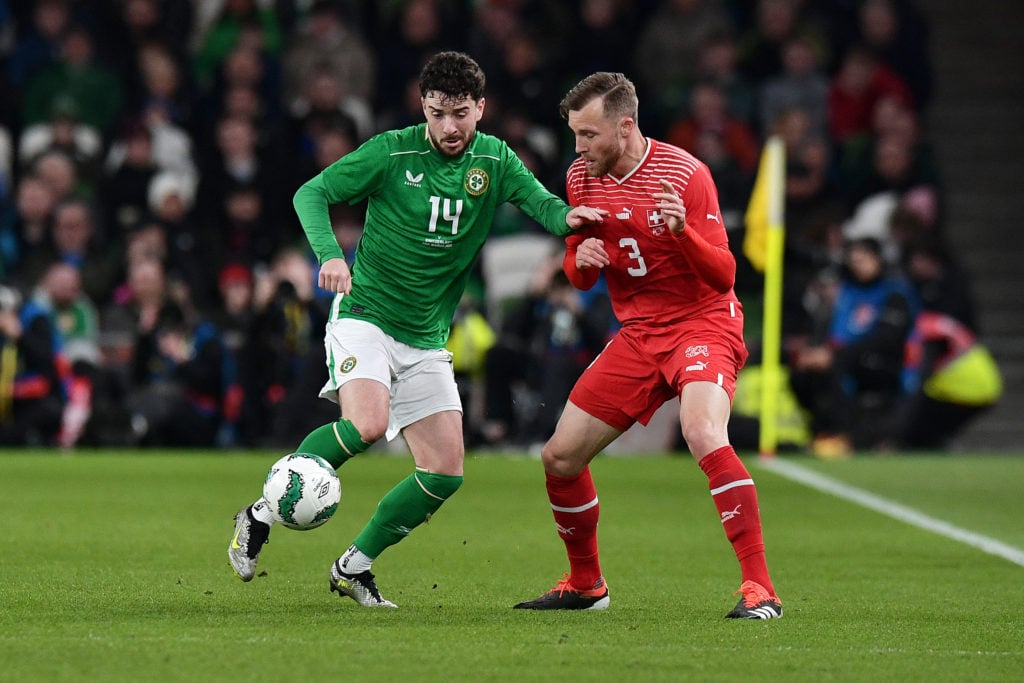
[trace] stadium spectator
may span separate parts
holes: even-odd
[[[99,362],[98,331],[98,312],[96,306],[86,293],[83,287],[81,272],[71,264],[57,262],[46,271],[40,284],[33,293],[33,301],[50,316],[56,331],[61,337],[64,356],[77,374],[88,375]]]
[[[899,193],[895,191],[885,191],[871,195],[856,205],[850,218],[842,224],[842,234],[844,239],[849,241],[867,238],[874,239],[880,243],[886,261],[892,265],[899,261],[899,245],[892,232],[891,218],[899,202]]]
[[[800,15],[800,3],[789,0],[757,0],[755,4],[753,24],[744,29],[738,40],[739,58],[739,69],[751,83],[760,84],[783,73],[785,60],[784,52],[789,41],[799,36],[811,36],[815,28],[804,24]]]
[[[563,70],[568,73],[588,73],[596,71],[624,71],[632,68],[631,55],[636,39],[643,8],[639,8],[633,3],[620,0],[582,0],[578,5],[578,16],[574,20],[577,28],[564,37],[571,43],[566,51],[567,61]],[[598,51],[593,46],[602,46]]]
[[[273,212],[280,206],[279,194],[272,191],[273,179],[281,175],[281,166],[275,166],[270,163],[260,145],[259,132],[250,120],[240,117],[222,118],[216,125],[215,146],[207,149],[200,160],[201,179],[197,191],[196,210],[200,221],[214,226],[221,216],[222,200],[231,187],[253,186],[268,199],[267,210]],[[281,213],[272,213],[267,216],[271,220],[277,220]],[[286,169],[289,163],[285,160],[283,164]]]
[[[527,20],[522,11],[514,2],[506,2],[502,0],[484,0],[473,5],[471,30],[467,38],[469,51],[473,54],[486,73],[496,72],[500,68],[506,44],[514,34],[527,30]],[[499,92],[490,92],[489,96],[494,97]]]
[[[74,162],[66,153],[60,150],[49,150],[41,155],[28,170],[48,185],[57,203],[74,198],[82,198],[90,200],[93,198],[93,188],[82,179]]]
[[[4,203],[13,193],[13,176],[15,152],[14,144],[10,132],[0,118],[0,203]]]
[[[489,118],[498,124],[492,129],[495,134],[506,140],[530,171],[548,187],[557,186],[561,163],[558,146],[558,137],[548,126],[538,123],[536,119],[522,103],[514,99],[503,110],[500,101],[495,108],[497,115]],[[520,224],[530,223],[529,218],[511,209],[498,212],[507,216],[511,213],[518,217]],[[498,228],[497,234],[507,233],[513,230]],[[493,99],[488,99],[489,106],[493,103]]]
[[[771,130],[777,120],[790,110],[799,109],[808,117],[811,135],[818,138],[825,138],[828,134],[828,101],[829,81],[818,53],[819,48],[807,35],[797,35],[787,40],[782,51],[782,72],[763,81],[759,89],[759,118],[760,130]]]
[[[923,309],[950,317],[976,334],[978,330],[976,309],[969,278],[946,246],[937,235],[927,235],[907,244],[902,253],[904,269],[914,287]]]
[[[651,112],[656,122],[666,121],[673,113],[671,107],[682,101],[681,94],[695,82],[699,51],[707,40],[730,30],[729,19],[717,2],[709,0],[668,0],[658,4],[656,10],[643,24],[636,42],[633,62],[641,88],[652,95]]]
[[[45,311],[32,301],[25,302],[19,292],[13,288],[0,285],[0,375],[5,379],[0,385],[0,445],[12,445],[44,447],[56,445],[66,398],[64,387],[64,362],[61,356],[60,339]]]
[[[6,70],[11,84],[18,92],[22,92],[36,72],[59,61],[60,57],[62,39],[71,24],[72,17],[70,0],[38,0],[32,9],[30,21],[26,27],[18,31],[16,42],[6,62]]]
[[[223,418],[223,405],[225,386],[225,354],[219,332],[210,322],[188,320],[185,311],[175,303],[167,303],[160,309],[153,327],[141,331],[135,340],[132,371],[132,390],[127,400],[132,412],[132,426],[139,445],[149,447],[213,447]]]
[[[379,128],[385,129],[394,128],[403,128],[411,125],[415,125],[422,116],[422,106],[420,102],[418,77],[414,76],[408,78],[403,85],[400,95],[396,100],[380,106],[376,110],[377,114],[376,119]]]
[[[910,0],[866,0],[859,5],[856,23],[860,39],[880,60],[906,83],[913,96],[914,107],[919,111],[923,111],[931,100],[933,89],[933,78],[931,61],[928,55],[929,30],[919,11]]]
[[[284,95],[288,110],[295,111],[308,92],[311,78],[318,73],[330,73],[340,84],[343,92],[366,103],[367,108],[374,100],[376,81],[376,56],[355,23],[346,18],[339,3],[331,0],[316,0],[297,30],[290,35],[282,60]]]
[[[194,10],[191,2],[167,2],[163,0],[123,0],[97,12],[94,21],[98,26],[98,35],[116,37],[117,39],[105,41],[98,46],[110,65],[118,71],[121,79],[126,85],[126,96],[131,108],[137,108],[139,103],[145,100],[144,91],[151,88],[145,82],[153,77],[150,68],[179,70],[178,64],[185,64],[190,57],[189,46]],[[182,118],[174,118],[179,125],[186,125],[188,111],[183,109],[178,111]],[[150,63],[156,52],[161,58],[159,63]],[[175,73],[174,80],[181,84],[183,74]]]
[[[61,55],[59,61],[43,68],[30,77],[26,86],[22,111],[24,124],[29,125],[47,120],[59,99],[66,98],[76,106],[78,120],[82,123],[93,127],[105,135],[113,129],[121,113],[124,95],[121,85],[113,72],[94,58],[94,38],[83,25],[73,25],[61,38]]]
[[[753,174],[744,170],[730,151],[722,135],[714,131],[702,131],[694,142],[693,154],[707,165],[716,181],[723,223],[730,231],[741,224],[743,211],[748,201],[753,182]]]
[[[281,119],[284,104],[281,100],[279,92],[280,84],[280,63],[262,49],[257,33],[251,41],[242,43],[231,51],[217,72],[214,84],[205,90],[201,90],[200,101],[208,119],[207,128],[215,127],[215,122],[223,118],[224,94],[237,87],[243,87],[251,89],[258,94],[265,121],[277,121]]]
[[[908,370],[911,375],[909,396],[901,407],[893,444],[900,449],[942,449],[972,420],[995,405],[1002,395],[1003,385],[1002,375],[990,352],[969,329],[954,318],[939,312],[925,309],[917,317],[907,353]]]
[[[133,366],[136,340],[139,335],[152,333],[162,308],[170,302],[166,272],[163,262],[153,256],[155,248],[159,254],[159,240],[162,236],[145,229],[129,237],[130,250],[125,282],[117,288],[112,299],[100,306],[100,340],[101,366],[94,385],[93,408],[87,439],[103,444],[116,445],[135,445],[143,427],[141,423],[132,424],[130,398],[134,381]],[[141,248],[131,249],[131,245],[149,243]]]
[[[176,130],[187,131],[193,128],[197,104],[197,95],[187,72],[171,48],[161,43],[155,42],[141,46],[137,56],[136,70],[139,75],[139,83],[136,92],[132,93],[126,108],[127,117],[142,117],[152,129],[161,124]]]
[[[886,97],[891,97],[908,106],[912,104],[910,92],[906,85],[896,74],[879,62],[870,50],[860,45],[854,45],[844,54],[838,72],[833,78],[828,95],[829,129],[834,141],[840,145],[845,144],[851,137],[871,131],[873,113],[877,102]]]
[[[13,280],[13,275],[18,266],[20,245],[16,228],[16,211],[6,197],[1,197],[0,202],[0,278],[4,281]]]
[[[271,60],[278,58],[283,47],[283,39],[279,18],[270,3],[259,0],[214,0],[197,4],[193,36],[195,55],[193,62],[200,89],[206,90],[213,85],[216,73],[231,59],[230,54],[240,46],[263,50]]]
[[[49,119],[26,126],[21,134],[18,144],[18,156],[22,167],[29,167],[38,159],[49,151],[60,151],[67,155],[74,163],[82,179],[92,188],[96,186],[99,177],[103,147],[103,143],[99,130],[78,120],[76,104],[69,98],[61,97],[53,102]]]
[[[735,36],[731,32],[723,31],[709,36],[701,47],[696,68],[696,82],[708,82],[716,84],[726,98],[729,115],[743,121],[749,125],[755,125],[757,121],[755,108],[756,100],[756,89],[738,69],[738,50]],[[680,108],[684,109],[689,106],[690,97],[688,88],[680,101]]]
[[[558,98],[557,90],[558,86],[552,74],[552,67],[549,57],[552,49],[538,43],[538,39],[529,31],[518,31],[509,36],[503,47],[500,65],[492,78],[496,92],[500,92],[507,109],[514,103],[517,110],[526,115],[532,124],[536,125],[534,119],[556,106]]]
[[[741,170],[752,178],[757,166],[760,153],[759,139],[749,125],[729,114],[727,101],[724,94],[717,85],[710,83],[699,83],[691,90],[691,100],[690,115],[671,124],[666,137],[667,143],[687,149],[695,149],[700,136],[705,133],[712,133],[718,135],[729,156],[734,159]]]
[[[260,263],[267,265],[273,255],[283,244],[301,240],[298,227],[290,223],[282,230],[283,207],[280,193],[275,191],[277,181],[283,179],[291,181],[294,171],[293,160],[275,160],[260,145],[258,132],[248,119],[233,117],[221,120],[217,128],[217,146],[205,159],[199,193],[196,218],[211,241],[211,256],[220,263],[237,260],[253,265]]]
[[[921,129],[918,117],[911,108],[892,97],[883,97],[876,102],[872,115],[872,129],[848,139],[842,147],[841,180],[851,201],[857,202],[878,192],[895,191],[902,193],[914,188],[939,188],[941,182],[932,147]]]
[[[108,228],[113,234],[122,236],[140,224],[149,214],[148,196],[149,186],[159,169],[154,156],[152,133],[142,122],[134,121],[125,125],[111,146],[106,163],[105,172],[99,186],[99,196],[104,212],[104,219]]]
[[[306,175],[314,175],[330,165],[342,157],[356,149],[357,143],[351,131],[346,129],[333,129],[321,133],[314,141],[313,156],[307,165],[311,171]]]
[[[908,282],[900,274],[889,271],[879,241],[869,238],[851,241],[846,247],[843,273],[832,310],[826,341],[794,350],[791,362],[791,380],[794,391],[803,406],[811,412],[815,438],[812,448],[814,454],[824,458],[846,457],[856,447],[869,449],[892,437],[891,412],[904,393],[904,349],[918,309],[916,298]]]
[[[27,255],[48,245],[51,235],[52,212],[55,205],[54,194],[49,184],[36,175],[24,174],[16,188],[13,211],[9,212],[3,217],[4,225],[2,231],[4,236],[3,249],[3,274],[7,282],[19,284],[23,288],[27,288],[34,284],[22,272]]]
[[[253,315],[247,334],[249,343],[239,358],[242,384],[245,397],[242,436],[245,442],[276,447],[291,447],[316,427],[332,419],[335,411],[325,402],[309,402],[309,395],[318,393],[323,380],[322,372],[326,359],[321,338],[328,317],[326,308],[329,301],[317,301],[315,294],[315,273],[305,255],[294,249],[287,249],[275,256],[272,266],[255,277],[253,288]]]
[[[845,211],[844,197],[837,186],[834,176],[834,156],[829,138],[815,130],[810,118],[804,110],[796,108],[784,111],[772,126],[772,132],[780,136],[784,144],[786,157],[785,199],[786,203],[787,248],[796,247],[805,252],[818,252],[831,250],[827,234],[828,227]]]
[[[67,263],[79,270],[88,296],[94,301],[105,301],[110,295],[116,283],[120,257],[115,251],[107,249],[96,223],[95,209],[92,204],[80,199],[71,199],[56,205],[48,242],[44,245],[28,253],[21,269],[21,276],[26,284],[33,286],[41,282],[46,271],[55,263]]]
[[[309,75],[304,93],[294,103],[289,115],[293,139],[291,143],[291,151],[309,156],[318,137],[330,131],[339,130],[351,136],[355,142],[368,138],[374,125],[368,102],[350,96],[345,92],[343,84],[332,72],[324,70]]]
[[[423,65],[431,55],[444,48],[458,44],[451,27],[452,21],[449,4],[438,0],[409,0],[394,7],[392,13],[382,12],[380,34],[387,37],[389,48],[378,52],[378,62],[375,106],[379,109],[385,109],[402,100],[406,84],[417,77]]]
[[[223,446],[252,446],[259,443],[258,437],[265,429],[265,424],[252,419],[252,415],[246,413],[246,384],[251,375],[262,376],[262,368],[247,363],[249,350],[255,343],[251,337],[254,315],[254,278],[251,269],[241,263],[230,262],[219,270],[217,279],[219,298],[209,317],[211,322],[220,332],[223,343],[225,358],[225,393],[223,401],[224,418],[218,434],[218,445]]]
[[[527,294],[502,317],[502,328],[496,344],[486,352],[485,389],[486,405],[482,435],[488,443],[529,445],[540,443],[553,431],[569,393],[579,376],[606,344],[615,322],[604,287],[584,292],[573,287],[562,270],[562,254],[558,253],[537,266]]]
[[[253,266],[268,266],[274,256],[283,245],[283,232],[278,224],[272,222],[271,213],[265,209],[263,196],[256,184],[238,184],[226,188],[216,222],[208,228],[217,235],[215,262],[223,263],[234,260]]]
[[[92,411],[93,385],[100,363],[98,312],[94,303],[83,291],[81,272],[68,263],[56,263],[47,270],[40,285],[33,294],[33,301],[50,317],[51,323],[59,338],[67,368],[64,380],[67,399],[57,440],[58,445],[65,448],[74,446],[82,436]]]
[[[160,225],[166,237],[166,258],[164,264],[172,280],[186,287],[190,298],[201,308],[207,307],[215,295],[214,272],[215,266],[213,261],[217,244],[216,238],[197,217],[194,210],[195,190],[190,179],[170,171],[162,171],[153,178],[147,190],[151,220]]]

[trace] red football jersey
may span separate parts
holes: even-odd
[[[601,238],[612,262],[603,269],[615,314],[623,325],[650,323],[664,324],[694,317],[718,302],[737,302],[733,289],[736,265],[721,218],[716,188],[707,167],[691,154],[677,147],[649,138],[647,152],[635,169],[621,179],[608,174],[595,178],[587,175],[582,159],[577,159],[567,171],[567,194],[570,204],[606,209],[609,213],[603,223],[587,226],[566,237],[565,270],[573,284],[584,289],[593,286],[601,270],[594,268],[579,271],[575,264],[576,247],[588,237]],[[679,237],[673,236],[658,208],[653,195],[662,191],[660,179],[666,179],[682,198],[686,211],[686,227]]]

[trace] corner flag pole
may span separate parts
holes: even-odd
[[[784,212],[785,151],[781,138],[773,136],[767,140],[763,153],[767,156],[767,206],[768,222],[766,240],[763,328],[762,339],[762,375],[759,444],[760,456],[769,458],[775,456],[777,445],[777,417],[781,369],[780,365],[781,345],[783,259],[785,235]]]

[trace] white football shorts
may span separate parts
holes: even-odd
[[[386,435],[388,441],[393,440],[403,428],[436,413],[451,410],[462,412],[462,405],[454,376],[451,353],[445,349],[419,349],[397,341],[372,323],[353,319],[343,318],[327,323],[324,342],[327,356],[328,378],[318,396],[337,402],[337,390],[348,381],[359,378],[377,380],[390,389],[389,423]]]

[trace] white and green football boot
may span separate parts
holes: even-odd
[[[251,506],[247,506],[239,511],[235,516],[235,530],[228,547],[228,557],[235,572],[242,581],[248,582],[254,578],[259,553],[263,545],[268,541],[270,526],[253,518],[251,512]]]

